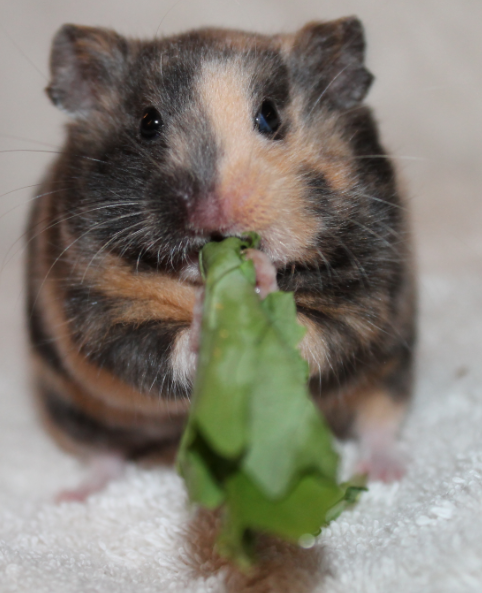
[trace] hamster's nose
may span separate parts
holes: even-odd
[[[222,237],[223,233],[231,224],[224,210],[222,201],[215,193],[210,193],[195,200],[188,205],[188,225],[190,229],[199,232],[207,233],[214,237],[218,236]]]

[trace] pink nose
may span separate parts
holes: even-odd
[[[223,200],[221,200],[214,194],[209,194],[197,200],[188,213],[189,225],[195,231],[212,233],[218,231],[225,231],[234,224],[227,214],[223,205]]]

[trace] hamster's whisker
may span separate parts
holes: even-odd
[[[173,389],[174,385],[174,381],[172,378],[168,378],[165,373],[162,378],[161,384],[159,388],[159,401],[166,397],[166,394],[162,392],[164,392],[164,386],[166,379],[168,380],[169,384],[167,392],[167,398],[172,401],[176,398],[174,397],[175,390]],[[152,381],[147,393],[151,394],[154,387],[159,377],[159,375],[162,369],[159,367]],[[185,391],[186,391],[185,385],[180,387]]]
[[[43,79],[44,81],[48,83],[49,79],[43,71],[37,65],[27,54],[17,42],[10,34],[4,26],[0,24],[0,28],[5,36],[16,49],[19,53],[34,69]]]
[[[371,282],[369,277],[364,267],[359,260],[354,254],[346,245],[342,240],[338,238],[338,242],[340,245],[351,259],[351,262],[355,264],[362,276],[366,281],[368,286],[370,286]]]
[[[108,208],[115,208],[126,205],[136,205],[136,202],[130,202],[120,203],[108,204],[85,211],[76,213],[68,216],[60,217],[55,218],[54,222],[42,229],[37,233],[33,234],[23,246],[20,251],[13,253],[12,258],[19,253],[21,253],[28,247],[31,242],[44,232],[64,222],[91,212]],[[11,245],[14,246],[30,232],[27,230]],[[48,195],[55,192],[64,190],[66,188],[62,188],[52,192],[48,192],[44,195]],[[36,196],[37,198],[42,196]]]
[[[387,200],[384,200],[375,196],[360,191],[355,188],[353,191],[344,192],[340,192],[341,195],[358,197],[365,198],[375,201],[400,210],[407,211],[407,208],[400,204],[395,203]]]
[[[352,218],[347,218],[346,220],[357,226],[361,228],[372,235],[388,247],[392,251],[396,252],[395,246],[391,243],[384,237],[369,227],[356,220]],[[392,229],[388,225],[384,225],[384,229],[391,233],[395,238],[401,241],[402,239],[401,234]]]
[[[1,219],[19,208],[24,206],[35,201],[36,200],[45,196],[54,194],[69,188],[64,187],[59,189],[43,193],[44,194],[38,194],[34,196],[29,198],[23,202],[20,203],[5,211],[0,214],[0,219]],[[12,190],[1,196],[2,197],[19,190]],[[36,187],[34,186],[28,186],[19,189],[25,189],[31,187]],[[39,185],[44,185],[42,184],[36,184]]]
[[[330,262],[326,257],[322,251],[321,249],[317,249],[316,252],[318,254],[325,264],[329,277],[331,278],[334,271],[332,266]],[[318,269],[319,271],[319,266]]]
[[[0,198],[2,198],[16,192],[37,187],[42,187],[44,184],[44,182],[40,182],[40,183],[23,186],[10,190],[0,195]],[[58,185],[67,181],[78,179],[78,177],[71,176],[67,176],[62,180],[52,181],[50,185]],[[49,191],[48,193],[37,194],[33,196],[29,196],[27,200],[19,205],[25,204],[45,195],[49,195]],[[69,189],[72,187],[65,185],[64,188]]]
[[[10,262],[12,258],[21,253],[26,249],[29,244],[39,233],[34,237],[32,237],[18,250],[11,253],[12,249],[22,240],[29,234],[29,230],[27,229],[12,243],[7,251],[4,256],[0,272],[1,273],[6,265]],[[61,189],[54,190],[37,195],[20,204],[18,204],[0,215],[0,219],[27,203],[32,202],[45,196],[51,195],[63,191],[69,188],[59,188]],[[10,259],[6,259],[9,257],[10,255]]]
[[[0,133],[0,138],[4,138],[16,140],[24,142],[27,142],[41,146],[44,146],[52,148],[59,149],[57,145],[36,140],[27,138],[21,137],[14,135],[4,133]]]
[[[147,149],[134,140],[131,135],[126,132],[123,136],[139,153],[144,156],[154,165],[156,169],[159,167],[159,161],[154,158]]]
[[[131,234],[126,237],[124,242],[124,246],[120,252],[120,256],[123,257],[131,246],[138,235],[141,235],[146,232],[144,227],[143,227]],[[140,252],[138,257],[138,261],[141,256],[143,251],[145,251],[143,247]],[[143,224],[145,224],[145,221],[139,221]]]
[[[43,185],[43,183],[36,183],[38,184],[33,184],[25,186],[24,186],[10,190],[2,194],[0,194],[0,198],[2,198],[14,193],[20,191],[27,189],[32,189],[30,188],[38,187]],[[33,198],[29,197],[28,201],[31,201],[35,199],[40,196],[34,196]],[[23,202],[21,205],[27,202]]]
[[[117,241],[119,237],[137,227],[145,222],[141,220],[126,227],[125,227],[116,233],[96,251],[86,267],[83,275],[80,282],[82,285],[85,280],[85,278],[93,262],[107,249],[109,245]],[[137,216],[139,213],[135,212],[118,217],[115,221],[133,216]]]
[[[109,220],[98,223],[74,239],[68,246],[64,248],[61,252],[55,259],[49,268],[37,291],[37,293],[31,307],[32,312],[34,311],[40,294],[48,277],[53,269],[60,259],[64,256],[67,251],[87,235],[94,230],[104,225],[112,223],[112,221]]]
[[[164,22],[165,20],[169,15],[183,0],[176,0],[171,6],[165,13],[160,22],[156,30],[154,37],[157,38],[158,36],[159,30]]]
[[[162,248],[162,244],[159,244],[159,247],[157,251],[157,257],[156,255],[157,263],[157,269],[159,269],[160,265],[160,252]]]
[[[144,251],[148,252],[149,248],[152,244],[152,241],[150,245],[148,248],[142,248],[139,252],[136,262],[136,273],[140,272],[139,271],[139,267],[141,258],[144,252]]]
[[[344,157],[348,160],[378,159],[395,160],[404,160],[426,162],[435,162],[434,160],[427,157],[423,157],[404,155],[392,155],[376,154],[371,155],[362,155],[358,156]]]
[[[34,153],[59,154],[60,155],[64,153],[60,150],[52,150],[30,149],[10,149],[8,150],[0,150],[0,154],[17,153],[23,153],[25,152]],[[82,158],[87,160],[104,164],[112,164],[107,161],[105,161],[86,156],[86,155],[75,154],[74,156],[78,158]]]

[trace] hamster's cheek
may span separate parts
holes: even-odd
[[[261,248],[278,265],[283,265],[293,261],[305,259],[308,247],[314,244],[322,226],[321,220],[314,218],[305,200],[305,189],[294,171],[290,170],[289,164],[282,154],[277,155],[269,154],[269,148],[257,146],[257,150],[246,150],[246,155],[236,155],[233,150],[230,163],[227,156],[223,165],[219,191],[226,216],[240,232],[255,231],[262,237]],[[251,151],[251,157],[246,156]]]

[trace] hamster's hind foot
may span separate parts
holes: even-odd
[[[397,439],[400,427],[406,411],[406,403],[393,400],[390,393],[381,389],[374,392],[364,400],[358,409],[355,424],[355,428],[360,444],[360,458],[356,468],[356,473],[368,474],[369,480],[378,480],[388,483],[399,480],[404,476],[406,469],[406,461],[403,454],[400,450]]]
[[[125,469],[125,459],[116,453],[104,453],[91,457],[88,461],[87,474],[77,487],[59,492],[55,498],[56,503],[67,502],[85,502],[91,495],[101,491],[112,481],[121,477]]]
[[[355,474],[367,474],[370,480],[380,481],[389,483],[400,480],[404,475],[406,471],[406,462],[403,456],[399,450],[396,443],[392,442],[388,446],[382,449],[374,448],[370,451],[362,452],[362,456],[356,467]]]

